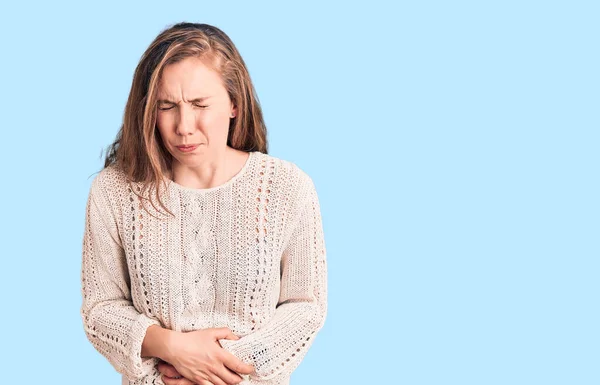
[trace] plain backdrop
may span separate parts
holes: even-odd
[[[179,21],[209,23],[223,29],[237,46],[247,64],[264,112],[271,154],[295,162],[313,178],[321,201],[329,271],[329,311],[325,325],[292,378],[292,385],[369,384],[512,384],[600,384],[599,241],[600,230],[599,139],[599,5],[593,1],[521,1],[205,2],[5,2],[0,13],[1,200],[3,204],[0,287],[2,294],[0,324],[4,384],[120,385],[120,376],[86,339],[79,313],[81,252],[86,200],[93,177],[102,166],[101,152],[113,141],[120,126],[135,67],[148,45],[163,29]]]

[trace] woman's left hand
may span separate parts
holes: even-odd
[[[167,362],[161,360],[157,366],[158,370],[162,375],[161,377],[163,381],[166,385],[197,385],[184,377],[176,370],[174,366]]]

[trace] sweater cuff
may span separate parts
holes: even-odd
[[[147,329],[152,325],[160,325],[159,321],[149,317],[141,312],[132,325],[129,343],[130,345],[130,351],[129,356],[131,360],[129,367],[130,367],[133,373],[125,373],[130,380],[135,380],[145,376],[151,373],[160,360],[155,357],[141,357],[142,344],[146,334]]]

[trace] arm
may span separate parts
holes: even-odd
[[[327,273],[326,256],[319,202],[312,180],[307,177],[308,183],[301,209],[301,214],[281,258],[281,283],[278,304],[273,317],[264,327],[237,340],[219,340],[222,347],[243,361],[254,366],[256,373],[249,376],[256,380],[266,380],[281,376],[289,376],[296,369],[312,344],[317,333],[322,327],[325,321],[327,309]]]
[[[81,281],[82,304],[80,311],[86,336],[97,351],[103,355],[118,372],[125,375],[131,380],[139,379],[150,373],[160,359],[153,357],[141,358],[141,347],[148,327],[154,324],[160,325],[159,321],[139,312],[132,304],[127,264],[118,233],[115,219],[97,176],[92,184],[86,206],[85,229],[83,239]]]

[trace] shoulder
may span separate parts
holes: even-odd
[[[305,188],[313,184],[313,180],[306,171],[293,161],[268,154],[257,152],[258,160],[257,164],[259,171],[265,175],[272,176],[279,179],[282,183],[284,185],[291,188]]]
[[[130,186],[125,173],[114,165],[110,165],[98,172],[92,181],[89,193],[89,199],[92,199],[97,205],[103,209],[108,209],[111,215],[119,217],[122,212],[122,206],[127,196],[127,190]]]
[[[108,197],[121,193],[120,192],[123,188],[127,188],[128,182],[126,175],[115,165],[109,165],[96,174],[91,184],[91,192],[95,195],[102,195]]]
[[[287,159],[283,159],[269,154],[258,153],[258,158],[256,163],[258,173],[261,178],[266,178],[266,182],[281,193],[287,196],[288,198],[301,204],[316,194],[315,186],[312,178],[304,169],[295,162]]]

